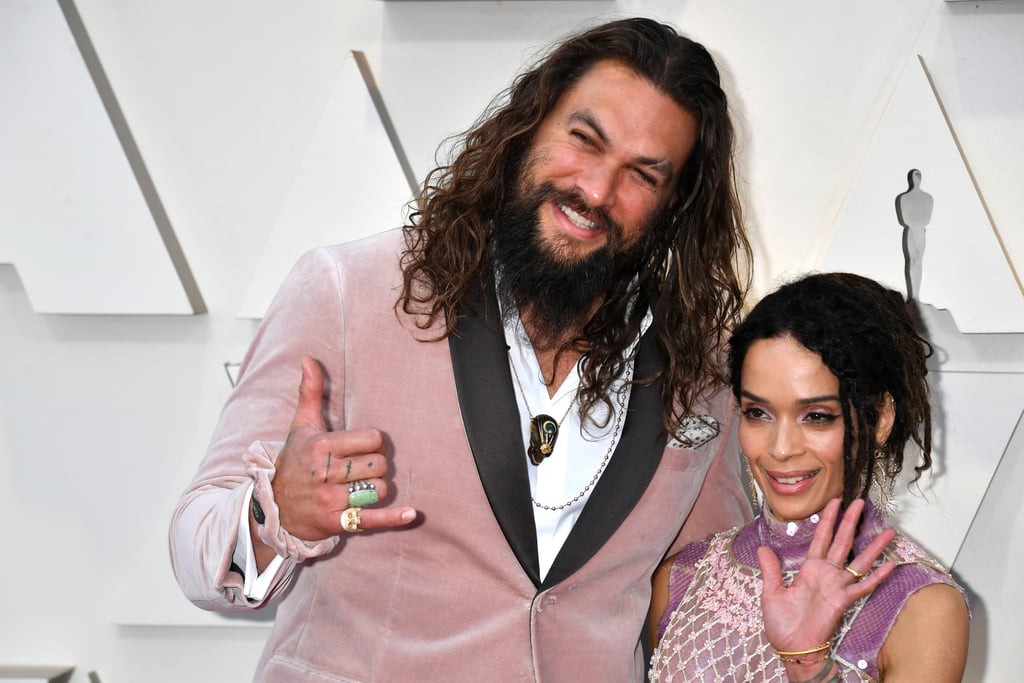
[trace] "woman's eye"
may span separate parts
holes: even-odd
[[[809,422],[818,423],[830,423],[834,421],[838,418],[838,415],[824,412],[812,412],[807,414],[806,418]]]
[[[741,413],[746,419],[757,420],[765,419],[768,415],[765,411],[758,407],[751,406],[743,409]]]

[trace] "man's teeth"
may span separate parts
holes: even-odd
[[[574,225],[582,229],[588,230],[592,230],[596,229],[596,225],[594,222],[587,219],[577,212],[565,205],[559,204],[560,209],[570,220]]]

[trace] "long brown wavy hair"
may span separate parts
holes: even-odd
[[[671,433],[699,398],[726,380],[722,368],[724,338],[739,316],[749,280],[749,246],[743,230],[741,212],[735,190],[733,158],[734,133],[716,64],[703,46],[678,34],[673,27],[647,19],[635,18],[610,22],[573,36],[556,46],[536,67],[522,74],[496,99],[473,128],[458,138],[455,161],[430,172],[404,230],[406,246],[403,256],[404,287],[396,305],[409,314],[421,314],[421,328],[430,327],[442,316],[446,326],[442,338],[452,333],[468,292],[493,276],[488,252],[495,214],[518,190],[520,170],[538,127],[565,93],[596,63],[613,59],[634,71],[698,119],[698,138],[678,178],[675,196],[657,234],[649,237],[649,251],[635,279],[612,290],[576,338],[565,345],[583,351],[579,406],[584,417],[597,402],[607,403],[608,386],[626,367],[625,351],[638,332],[644,313],[650,308],[661,361],[658,373],[633,380],[645,384],[662,378],[663,421]]]

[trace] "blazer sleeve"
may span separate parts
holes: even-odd
[[[312,250],[298,261],[276,295],[243,360],[237,385],[226,403],[195,478],[182,495],[172,516],[169,538],[172,569],[186,597],[202,609],[237,610],[257,607],[281,594],[289,582],[299,561],[331,551],[339,541],[337,537],[310,544],[290,536],[280,527],[277,507],[272,498],[270,484],[274,471],[274,463],[288,433],[297,402],[303,355],[310,355],[322,363],[329,394],[324,416],[329,429],[343,426],[344,316],[340,266],[330,248]],[[267,518],[260,534],[285,560],[263,601],[250,601],[243,594],[243,578],[232,562],[246,490],[254,482]]]

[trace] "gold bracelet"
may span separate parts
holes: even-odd
[[[780,659],[786,657],[798,657],[806,655],[814,654],[831,649],[834,641],[830,640],[820,646],[802,651],[782,651],[776,650],[775,653]]]

